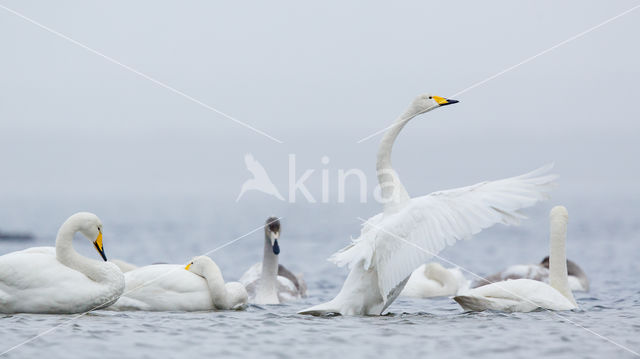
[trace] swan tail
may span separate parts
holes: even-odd
[[[327,316],[340,315],[341,311],[338,305],[335,304],[333,300],[328,302],[327,302],[299,311],[298,314],[306,315],[321,316]]]
[[[483,311],[489,309],[493,306],[491,301],[485,298],[469,295],[457,295],[452,298],[466,311]]]

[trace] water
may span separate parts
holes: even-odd
[[[176,312],[123,312],[97,311],[77,318],[73,315],[5,315],[0,317],[0,352],[54,327],[59,327],[8,353],[7,357],[19,358],[36,356],[97,358],[131,356],[146,358],[168,357],[221,356],[278,358],[313,357],[431,356],[454,358],[473,356],[477,358],[546,357],[634,357],[631,353],[608,341],[604,337],[636,352],[640,351],[640,264],[636,261],[639,252],[640,222],[636,216],[640,202],[628,199],[588,200],[577,198],[564,201],[570,212],[568,257],[580,264],[591,279],[591,292],[575,294],[581,310],[556,313],[542,311],[530,313],[464,313],[454,301],[448,298],[418,300],[401,298],[392,305],[388,315],[380,317],[339,317],[321,318],[296,315],[298,310],[332,298],[338,291],[347,273],[325,260],[360,230],[356,217],[374,214],[378,205],[307,205],[242,203],[225,208],[217,207],[215,199],[126,199],[58,201],[4,200],[0,208],[0,228],[7,230],[32,230],[39,237],[33,242],[0,242],[0,254],[30,246],[51,244],[58,226],[70,213],[89,208],[102,218],[105,228],[105,249],[108,257],[123,259],[140,265],[157,261],[180,263],[257,229],[270,214],[284,215],[280,262],[296,272],[303,272],[309,288],[309,297],[298,302],[271,306],[251,306],[244,311],[182,313]],[[532,218],[519,227],[498,226],[443,251],[442,256],[479,274],[489,274],[511,264],[537,262],[548,253],[547,214],[553,203],[546,203],[526,212]],[[252,264],[261,260],[263,233],[259,230],[209,255],[220,265],[227,280],[235,280]],[[97,257],[88,241],[77,239],[76,248],[87,256]]]

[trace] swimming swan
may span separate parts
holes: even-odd
[[[237,282],[230,282],[225,284],[221,271],[214,261],[206,256],[197,256],[187,266],[172,264],[158,264],[140,267],[125,274],[126,286],[124,293],[117,302],[107,309],[114,310],[174,311],[194,311],[240,309],[246,305],[248,297],[244,286]]]
[[[240,281],[246,288],[249,294],[249,299],[250,303],[259,304],[278,304],[284,302],[301,298],[306,296],[306,284],[301,275],[296,275],[280,264],[278,264],[278,256],[280,252],[278,241],[281,231],[280,223],[277,217],[271,217],[266,220],[265,229],[264,252],[262,263],[256,263],[241,277]]]
[[[539,176],[551,167],[547,166],[527,174],[496,181],[480,183],[472,186],[433,193],[424,197],[410,198],[391,165],[391,151],[397,136],[409,120],[432,109],[459,102],[436,96],[422,95],[414,100],[406,111],[386,133],[381,142],[377,157],[377,173],[384,203],[384,212],[369,219],[363,226],[360,236],[351,244],[333,255],[330,260],[340,266],[348,266],[351,270],[341,290],[333,300],[299,312],[303,314],[321,315],[327,313],[339,313],[345,315],[380,315],[395,299],[403,289],[410,275],[414,270],[448,245],[452,245],[458,240],[467,238],[497,223],[517,224],[523,216],[517,210],[533,205],[546,197],[554,176]]]
[[[512,279],[519,279],[523,278],[543,281],[548,283],[549,279],[549,255],[538,264],[527,264],[513,265],[502,271],[494,274],[482,279],[477,280],[472,283],[471,288],[475,288],[492,283]],[[569,286],[572,291],[580,291],[589,292],[589,281],[584,271],[573,261],[567,259],[567,269]]]
[[[100,308],[114,302],[123,292],[125,284],[122,272],[112,263],[106,262],[102,239],[102,224],[99,218],[91,213],[81,212],[73,215],[64,222],[58,231],[55,247],[34,247],[0,256],[0,313],[46,313],[65,314],[80,313]],[[75,232],[80,232],[91,241],[104,261],[99,261],[87,258],[77,253],[72,245]]]
[[[552,310],[568,310],[577,308],[577,304],[569,287],[566,263],[565,245],[568,216],[567,210],[561,206],[556,206],[550,212],[550,264],[549,275],[550,284],[531,279],[519,279],[503,281],[490,284],[470,290],[453,298],[467,311],[477,311],[490,310],[510,312],[529,312],[541,308]]]
[[[414,271],[412,273],[403,290],[400,295],[403,296],[418,298],[427,298],[445,296],[450,296],[469,289],[470,281],[465,278],[462,272],[459,268],[445,268],[440,263],[434,262],[424,264]]]

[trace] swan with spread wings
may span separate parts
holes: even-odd
[[[440,252],[448,245],[453,245],[456,241],[469,238],[484,229],[499,223],[510,225],[519,223],[524,216],[517,211],[547,198],[556,176],[544,174],[551,169],[549,165],[523,175],[495,181],[484,182],[468,187],[432,193],[423,197],[410,198],[391,165],[392,147],[399,133],[409,120],[436,108],[453,104],[459,101],[425,94],[417,97],[389,129],[382,139],[377,156],[377,174],[385,211],[365,221],[359,237],[348,246],[333,255],[330,260],[340,266],[349,266],[350,272],[338,295],[331,301],[303,310],[300,314],[322,315],[332,313],[347,315],[380,315],[393,302],[403,289],[412,271]]]

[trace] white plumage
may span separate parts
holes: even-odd
[[[431,262],[422,265],[413,271],[400,295],[403,296],[418,298],[428,298],[454,295],[469,289],[470,281],[465,278],[460,268],[446,268],[436,262]]]
[[[140,267],[125,273],[126,288],[122,296],[108,310],[175,311],[202,311],[220,309],[224,310],[241,308],[246,305],[248,297],[243,285],[237,282],[225,283],[221,271],[214,261],[204,255],[194,258],[188,266],[172,264],[159,264]]]
[[[402,290],[411,272],[445,248],[459,240],[467,238],[497,223],[516,224],[524,217],[518,210],[530,206],[546,198],[555,176],[544,174],[550,169],[551,164],[523,175],[451,190],[435,192],[426,196],[411,199],[391,166],[391,148],[401,129],[411,118],[437,107],[457,102],[436,96],[422,95],[415,99],[407,111],[397,121],[385,135],[380,145],[377,162],[378,178],[386,204],[383,212],[371,218],[364,223],[360,236],[348,246],[332,256],[330,260],[340,266],[348,266],[351,270],[339,294],[331,301],[300,312],[304,314],[320,314],[331,312],[344,314],[379,315],[392,303]]]
[[[551,212],[551,225],[549,269],[549,284],[533,279],[519,279],[497,282],[469,290],[453,298],[467,311],[477,311],[490,310],[510,312],[528,312],[540,308],[551,310],[568,310],[578,308],[570,289],[566,264],[565,243],[568,214],[565,208],[561,206],[555,206]]]
[[[113,303],[122,293],[125,287],[123,273],[112,263],[94,260],[82,256],[73,249],[72,244],[74,233],[79,232],[92,241],[102,257],[106,261],[102,245],[102,224],[98,217],[92,213],[80,212],[68,218],[59,229],[56,241],[56,247],[35,247],[0,256],[0,313],[51,313],[64,314],[79,313],[100,308]]]

